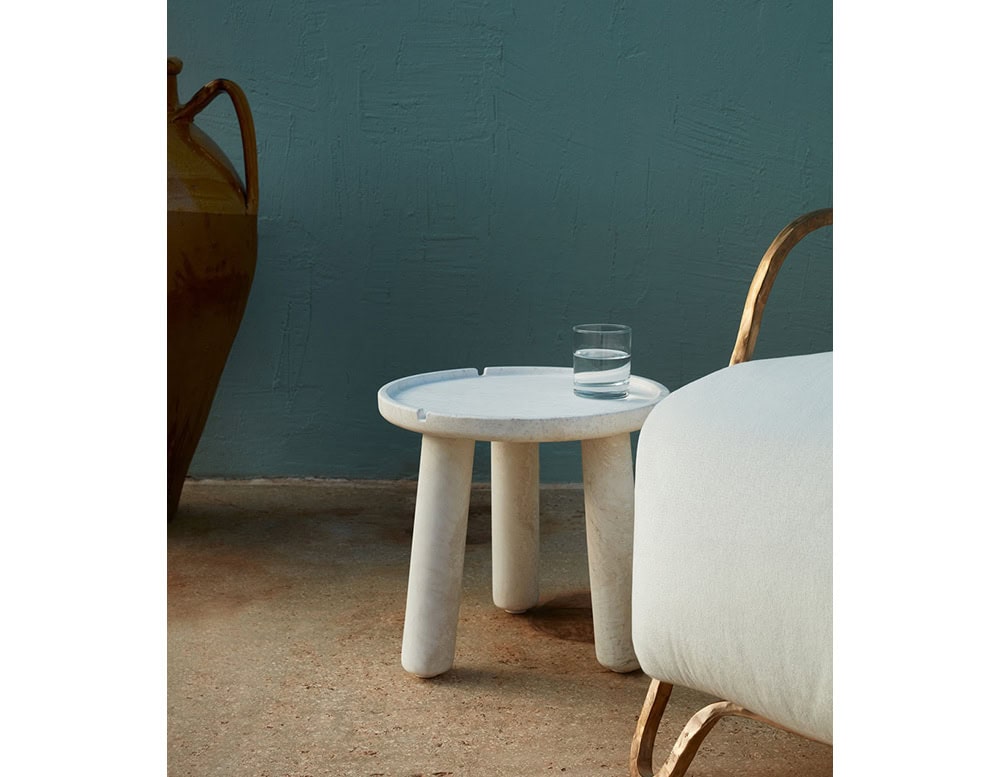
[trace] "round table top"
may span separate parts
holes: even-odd
[[[378,408],[383,417],[397,426],[423,434],[489,441],[551,442],[599,438],[638,430],[653,407],[669,393],[668,389],[654,381],[634,375],[630,378],[629,396],[618,399],[599,399],[579,397],[573,391],[573,369],[568,367],[487,367],[481,375],[475,367],[426,373],[403,378],[386,384],[378,391]]]

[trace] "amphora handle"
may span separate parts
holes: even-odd
[[[249,215],[257,215],[259,194],[258,183],[258,163],[256,149],[255,129],[249,104],[243,90],[234,82],[224,79],[216,79],[203,86],[188,102],[178,108],[172,117],[172,121],[190,122],[222,92],[228,94],[233,104],[240,128],[245,175],[245,201]]]

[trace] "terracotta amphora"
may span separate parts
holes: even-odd
[[[258,184],[255,132],[249,105],[242,89],[232,82],[221,78],[204,85],[187,103],[179,104],[177,78],[183,65],[179,59],[167,58],[167,155],[168,431],[168,519],[175,515],[187,472],[206,423],[219,381],[246,306],[256,265]],[[220,148],[192,120],[222,92],[231,98],[241,132],[245,184]]]

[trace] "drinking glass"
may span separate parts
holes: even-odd
[[[631,361],[631,327],[621,324],[599,323],[573,326],[573,344],[574,392],[581,397],[608,399],[626,397],[628,393]]]

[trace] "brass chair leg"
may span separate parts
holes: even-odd
[[[655,777],[683,777],[695,757],[700,746],[713,727],[725,716],[733,715],[745,717],[787,730],[771,721],[729,701],[720,701],[702,708],[690,719],[676,741],[670,755]],[[652,679],[631,745],[629,767],[630,777],[654,777],[652,766],[652,752],[657,731],[672,690],[673,685]]]
[[[731,702],[721,701],[704,707],[691,718],[678,738],[667,761],[656,777],[683,777],[697,753],[699,747],[713,727],[725,716],[736,715],[775,725],[769,721]]]
[[[653,777],[652,764],[652,753],[657,730],[671,693],[673,686],[653,678],[650,684],[631,745],[629,765],[630,777]]]

